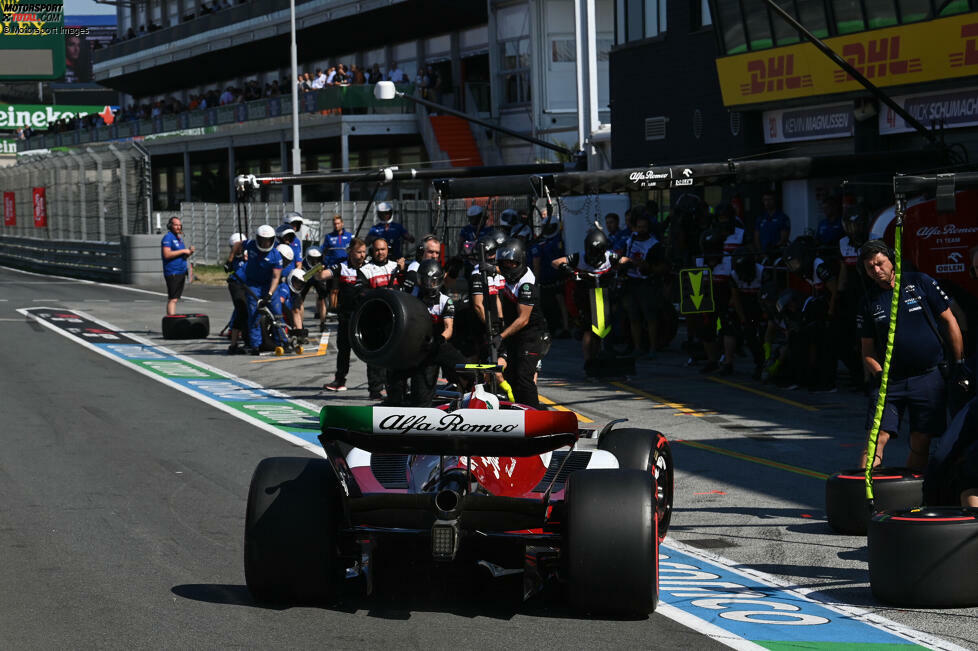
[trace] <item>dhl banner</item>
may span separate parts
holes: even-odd
[[[875,84],[882,87],[978,75],[978,12],[963,15],[826,39],[826,44]],[[805,43],[757,52],[720,58],[716,62],[724,105],[733,106],[839,93],[863,89],[860,84],[809,43]]]

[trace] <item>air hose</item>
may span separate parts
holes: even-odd
[[[871,429],[868,437],[865,474],[865,482],[867,505],[871,513],[875,510],[873,486],[873,470],[875,465],[877,442],[885,404],[889,372],[896,329],[901,287],[902,257],[901,253],[902,231],[905,208],[905,199],[899,195],[896,200],[895,215],[894,256],[894,284],[892,295],[884,360],[879,391]]]

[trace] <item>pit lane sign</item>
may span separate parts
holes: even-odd
[[[712,313],[715,309],[712,284],[712,276],[709,268],[692,268],[680,270],[680,314]]]

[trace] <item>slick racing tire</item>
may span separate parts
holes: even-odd
[[[163,338],[169,340],[194,339],[203,339],[209,336],[209,317],[205,314],[181,314],[163,316],[161,327]]]
[[[562,552],[567,579],[566,586],[569,602],[574,609],[586,613],[610,613],[630,615],[647,615],[656,608],[658,597],[658,547],[652,474],[642,470],[609,469],[580,471],[569,475],[566,493],[566,519]]]
[[[389,289],[374,289],[365,293],[362,301],[352,316],[350,327],[352,349],[356,356],[367,364],[384,368],[402,369],[416,367],[427,353],[432,339],[432,321],[427,309],[420,299],[400,291],[393,291]]]
[[[871,515],[868,510],[865,492],[864,471],[860,469],[850,469],[833,475],[826,481],[826,513],[829,526],[838,533],[854,535],[866,535],[868,522]],[[877,511],[914,508],[923,504],[923,475],[907,469],[878,467],[874,469],[873,482],[875,505]]]
[[[958,507],[925,507],[918,509],[884,511],[873,516],[868,528],[869,573],[872,592],[880,601],[903,607],[941,608],[978,606],[978,509]]]
[[[660,542],[665,538],[670,524],[674,492],[674,467],[670,444],[664,435],[657,431],[638,428],[619,428],[605,432],[598,442],[598,449],[609,451],[617,458],[620,468],[625,469],[644,470],[653,474],[655,479],[657,524],[658,538]]]
[[[263,459],[255,470],[250,486],[246,514],[244,549],[245,576],[248,589],[258,602],[273,603],[317,603],[336,595],[343,573],[337,550],[337,534],[341,518],[340,489],[335,473],[325,459],[280,457]]]

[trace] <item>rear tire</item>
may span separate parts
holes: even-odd
[[[671,519],[674,491],[674,467],[670,444],[664,435],[657,431],[638,428],[618,428],[606,432],[599,441],[598,448],[613,453],[618,460],[620,468],[627,469],[644,470],[653,474],[655,479],[658,539],[661,543],[667,534]]]
[[[978,606],[978,509],[955,507],[925,507],[920,509],[889,511],[877,514],[871,519],[868,529],[869,571],[872,592],[881,601],[898,606],[933,608]]]
[[[829,526],[838,533],[857,535],[866,535],[868,523],[871,515],[868,511],[865,492],[864,471],[860,469],[853,469],[834,474],[826,481],[826,513]],[[874,469],[874,493],[875,507],[877,511],[908,509],[920,506],[923,502],[923,476],[905,468],[879,468]]]
[[[581,470],[569,476],[566,492],[566,521],[562,553],[567,574],[567,592],[571,607],[582,612],[646,615],[655,610],[658,598],[658,555],[653,478],[646,470]]]
[[[328,461],[320,459],[282,457],[264,459],[258,465],[252,478],[247,504],[244,549],[245,576],[248,589],[258,602],[299,603],[319,602],[335,596],[343,576],[337,546],[341,516],[339,483]]]

